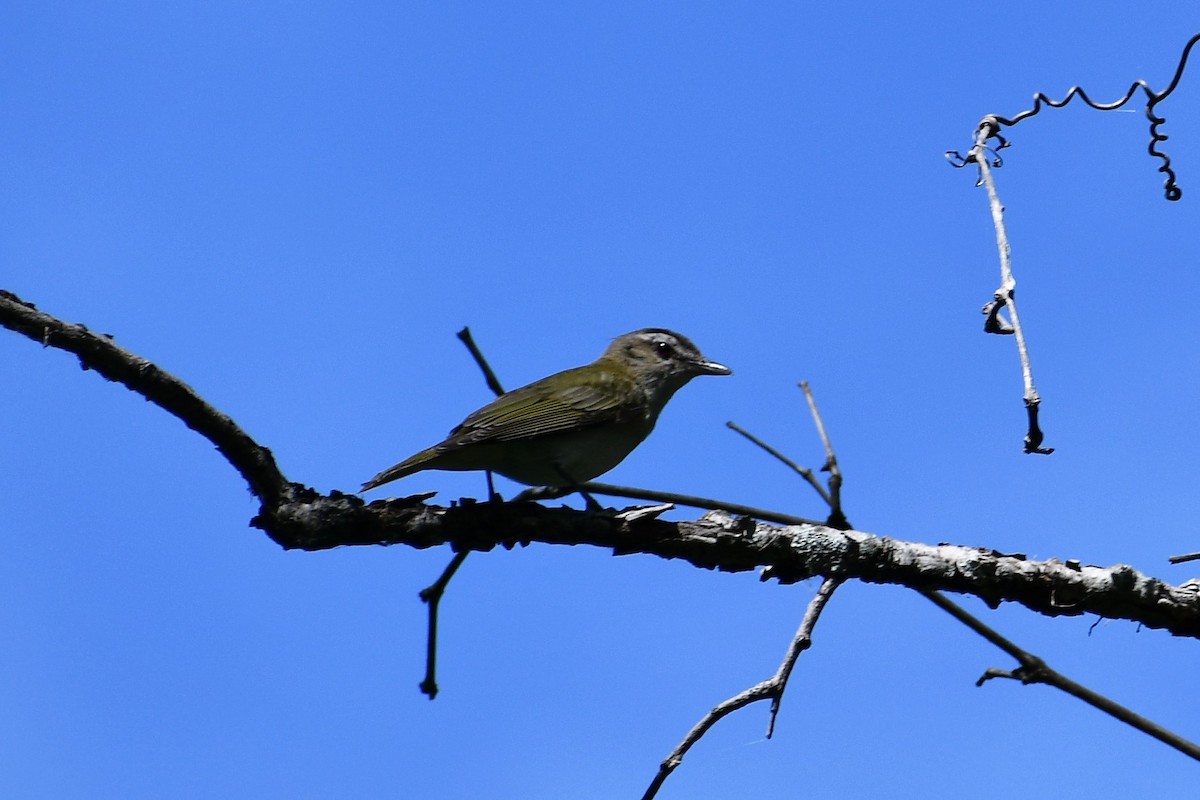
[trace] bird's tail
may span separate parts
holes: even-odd
[[[427,463],[438,455],[436,448],[430,448],[416,454],[405,460],[381,472],[362,485],[360,492],[364,492],[392,481],[402,478],[426,468]]]

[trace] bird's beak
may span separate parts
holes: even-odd
[[[706,375],[731,375],[733,371],[724,365],[714,361],[704,360],[692,361],[692,368],[697,374]]]

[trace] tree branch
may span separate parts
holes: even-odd
[[[622,555],[636,553],[683,559],[696,566],[734,572],[764,567],[762,578],[791,583],[818,576],[900,585],[920,590],[940,590],[975,595],[991,605],[1014,601],[1046,616],[1077,616],[1087,614],[1127,620],[1182,636],[1200,638],[1200,584],[1171,585],[1124,565],[1103,568],[1056,560],[1037,561],[988,549],[944,544],[935,546],[813,524],[777,526],[714,510],[697,520],[679,522],[623,516],[610,510],[598,513],[526,503],[466,503],[448,508],[425,505],[421,495],[366,504],[359,498],[336,493],[326,498],[306,489],[294,502],[284,504],[251,521],[284,547],[317,550],[343,545],[402,544],[419,549],[450,544],[456,549],[486,550],[533,543],[599,546]]]
[[[288,491],[288,482],[278,468],[270,451],[256,443],[229,418],[207,403],[189,386],[150,362],[116,345],[111,335],[93,333],[84,325],[67,323],[45,313],[9,292],[0,289],[0,324],[46,346],[52,346],[77,355],[83,369],[95,371],[108,380],[123,384],[175,416],[212,443],[248,483],[251,490],[265,505],[283,500]]]
[[[1029,561],[1022,555],[954,545],[926,545],[808,523],[781,527],[715,510],[694,521],[669,522],[647,516],[544,507],[533,503],[464,503],[447,508],[424,504],[430,493],[366,504],[360,497],[335,491],[327,495],[285,480],[268,452],[176,378],[83,327],[60,322],[8,293],[0,292],[0,324],[40,342],[74,352],[85,366],[146,396],[213,442],[246,479],[263,503],[259,514],[250,522],[286,549],[321,550],[343,545],[403,545],[422,548],[451,544],[458,552],[532,543],[600,546],[621,554],[639,553],[686,560],[699,567],[739,572],[765,566],[763,578],[789,583],[820,576],[972,594],[993,605],[1014,601],[1047,616],[1095,615],[1130,621],[1183,636],[1200,638],[1200,581],[1173,586],[1122,564],[1108,568],[1081,565],[1078,561]]]
[[[923,595],[984,638],[1017,660],[1021,666],[1011,672],[991,668],[975,684],[980,686],[989,679],[1003,677],[1018,680],[1025,684],[1040,683],[1057,688],[1083,701],[1140,731],[1157,739],[1196,760],[1200,760],[1200,745],[1190,741],[1054,670],[1041,658],[1024,650],[951,601],[936,592],[924,591]]]
[[[432,700],[436,698],[438,691],[436,679],[436,664],[438,625],[440,602],[450,581],[469,555],[469,551],[463,551],[455,554],[442,573],[434,583],[419,592],[419,598],[428,606],[428,617],[426,659],[426,673],[419,686],[420,690]]]
[[[831,508],[832,506],[832,499],[826,489],[816,477],[812,469],[800,465],[774,447],[733,421],[727,421],[726,426],[751,442],[782,463],[805,480]]]
[[[1013,334],[1016,342],[1022,373],[1024,392],[1023,398],[1027,413],[1027,431],[1024,441],[1025,453],[1050,454],[1054,449],[1041,447],[1044,437],[1037,421],[1041,399],[1035,385],[1027,344],[1016,306],[1015,293],[1016,282],[1011,263],[1011,249],[1004,220],[1004,208],[998,196],[992,171],[987,141],[994,128],[982,123],[976,134],[976,144],[967,156],[979,166],[981,182],[986,188],[995,230],[1001,271],[1001,283],[994,293],[994,299],[982,308],[986,316],[985,332],[1002,334]],[[1009,322],[1005,322],[1000,313],[1004,308],[1008,308]]]
[[[825,581],[811,601],[783,660],[773,676],[719,704],[707,713],[663,762],[643,796],[642,800],[653,800],[666,779],[681,763],[688,750],[697,742],[721,719],[731,713],[759,701],[768,699],[772,700],[768,725],[767,738],[771,738],[783,693],[793,668],[800,654],[809,648],[812,642],[812,631],[823,609],[841,581],[831,578]]]

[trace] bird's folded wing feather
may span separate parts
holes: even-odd
[[[488,441],[508,441],[573,430],[633,418],[644,404],[639,395],[640,390],[634,377],[591,365],[555,375],[503,395],[488,405],[474,412],[452,431],[448,440],[460,445]],[[574,375],[579,370],[588,370],[584,375]]]

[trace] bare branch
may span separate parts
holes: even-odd
[[[720,500],[691,495],[592,482],[583,482],[577,487],[594,494],[663,503],[710,510],[721,510],[787,525],[822,524],[817,521],[797,516]],[[556,499],[575,493],[578,489],[567,487],[529,487],[514,497],[512,502],[521,502]]]
[[[803,393],[826,452],[826,461],[821,470],[829,472],[829,502],[831,511],[827,524],[838,529],[847,529],[851,527],[843,511],[841,500],[841,489],[843,480],[835,452],[816,403],[815,398],[807,381],[802,381],[799,385]]]
[[[474,340],[469,327],[465,327],[458,332],[457,336],[466,346],[483,373],[487,386],[498,396],[506,393],[502,385]]]
[[[536,542],[560,545],[590,545],[612,549],[617,554],[639,553],[682,559],[702,568],[743,571],[764,567],[763,578],[791,583],[817,576],[851,578],[918,589],[952,591],[978,596],[990,605],[1014,601],[1046,616],[1097,615],[1112,619],[1123,619],[1183,636],[1200,638],[1200,597],[1191,583],[1176,587],[1124,565],[1103,568],[1056,560],[1036,561],[994,550],[945,544],[935,546],[810,524],[781,527],[715,510],[692,522],[621,518],[615,511],[591,512],[565,508],[549,508],[533,503],[473,503],[446,508],[422,504],[423,496],[365,503],[359,498],[338,493],[325,497],[299,486],[296,499],[251,520],[285,547],[318,550],[344,545],[401,544],[421,549],[450,543],[457,549],[486,550]]]
[[[335,491],[326,496],[296,483],[285,483],[269,454],[178,380],[81,327],[64,324],[6,293],[0,295],[0,324],[77,354],[83,364],[140,392],[213,441],[244,475],[263,501],[260,513],[250,522],[286,549],[320,550],[345,545],[401,544],[421,548],[450,544],[459,552],[534,542],[601,546],[619,553],[641,553],[686,560],[700,567],[739,572],[764,566],[763,577],[791,583],[818,575],[901,585],[916,589],[953,591],[979,596],[991,605],[1014,601],[1047,616],[1094,615],[1131,621],[1179,635],[1200,638],[1200,597],[1193,583],[1175,587],[1124,565],[1102,568],[1055,560],[1037,561],[980,548],[907,542],[805,522],[783,528],[716,510],[691,523],[620,517],[613,512],[583,512],[565,508],[552,509],[531,503],[476,503],[467,501],[450,508],[425,505],[429,493],[367,504],[359,497]],[[654,502],[676,502],[672,496],[653,492]],[[615,487],[589,483],[588,488],[601,494]]]
[[[45,313],[9,292],[0,290],[0,325],[22,334],[44,346],[51,346],[76,354],[83,368],[93,370],[108,380],[123,384],[175,416],[212,443],[248,483],[251,490],[265,505],[283,500],[288,492],[288,482],[278,468],[270,451],[258,444],[229,418],[207,403],[189,386],[148,361],[116,345],[110,335],[93,333],[83,325],[67,323]]]
[[[1135,80],[1122,98],[1107,104],[1093,101],[1081,87],[1074,85],[1060,102],[1040,92],[1036,94],[1033,107],[1011,118],[994,115],[986,115],[976,127],[973,146],[964,158],[958,151],[947,151],[946,156],[953,165],[960,168],[973,163],[979,168],[979,183],[986,187],[996,233],[1001,265],[1001,284],[994,294],[994,299],[984,306],[985,332],[1015,335],[1022,369],[1027,425],[1024,447],[1025,453],[1050,454],[1054,448],[1042,448],[1044,434],[1040,428],[1038,418],[1041,399],[1034,384],[1028,351],[1015,302],[1015,281],[1011,268],[1011,253],[1003,218],[1004,210],[996,191],[992,168],[1002,166],[997,152],[1010,144],[999,132],[1002,126],[1012,126],[1039,113],[1044,104],[1056,108],[1066,106],[1075,96],[1096,110],[1107,111],[1122,108],[1140,88],[1146,96],[1145,114],[1150,121],[1150,142],[1147,151],[1162,162],[1158,172],[1165,173],[1164,194],[1169,201],[1181,199],[1182,191],[1176,184],[1176,176],[1170,165],[1170,158],[1157,147],[1169,137],[1157,130],[1166,119],[1156,115],[1155,107],[1175,91],[1182,77],[1192,49],[1200,40],[1200,34],[1195,34],[1185,45],[1169,85],[1160,92],[1154,92],[1144,80]],[[994,150],[988,143],[994,139],[999,143]],[[1009,320],[1005,320],[1001,313],[1007,307]]]
[[[419,685],[420,690],[432,699],[436,698],[438,691],[436,680],[436,662],[438,629],[440,602],[450,581],[469,555],[470,550],[464,550],[456,553],[435,582],[420,592],[418,597],[428,605],[428,619],[425,676]],[[474,340],[469,327],[465,327],[457,333],[457,337],[466,347],[483,373],[488,386],[497,396],[505,393],[502,385]],[[496,496],[493,486],[491,472],[486,472],[489,499]]]
[[[726,426],[735,431],[804,478],[829,506],[832,507],[832,500],[829,493],[816,477],[812,469],[801,466],[763,440],[752,434],[733,421],[727,421]]]
[[[420,690],[432,700],[437,697],[438,689],[436,681],[436,661],[438,626],[438,616],[440,601],[449,582],[468,556],[470,551],[457,552],[437,580],[419,593],[420,599],[428,605],[428,623],[426,657],[426,675],[419,685]]]
[[[1018,661],[1021,666],[1010,672],[991,668],[976,682],[979,686],[991,678],[1004,677],[1019,680],[1024,684],[1041,683],[1055,687],[1078,698],[1136,729],[1153,737],[1195,759],[1200,761],[1200,746],[1166,729],[1102,695],[1074,681],[1049,667],[1043,659],[1024,650],[1002,636],[977,618],[937,592],[923,591],[923,595],[971,629]]]
[[[766,737],[772,738],[783,695],[792,671],[800,654],[812,646],[812,631],[822,611],[835,590],[841,585],[842,580],[835,578],[827,578],[809,604],[801,623],[776,674],[771,680],[776,688],[771,704],[769,721]]]
[[[1044,435],[1038,425],[1038,410],[1041,400],[1034,382],[1029,352],[1015,302],[1016,281],[1011,268],[1011,250],[1004,221],[1004,209],[999,199],[990,165],[987,144],[987,129],[981,127],[977,135],[976,144],[968,156],[979,165],[981,182],[986,188],[995,229],[1001,269],[1001,283],[994,294],[994,300],[983,308],[988,321],[984,328],[989,332],[1013,334],[1016,341],[1024,387],[1024,402],[1028,416],[1027,432],[1024,441],[1025,453],[1050,454],[1054,448],[1041,448]],[[1010,321],[1004,323],[1000,313],[1006,307]]]
[[[835,578],[828,578],[822,585],[809,604],[807,610],[782,662],[773,676],[719,704],[706,714],[662,763],[657,773],[644,794],[642,800],[652,800],[668,777],[681,763],[688,750],[722,718],[735,711],[759,701],[768,699],[772,700],[767,735],[767,739],[772,737],[781,700],[791,673],[799,655],[810,647],[812,642],[812,631],[830,597],[842,581]]]

